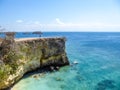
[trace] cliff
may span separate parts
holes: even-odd
[[[9,87],[21,78],[22,78],[24,74],[30,71],[35,70],[38,68],[43,68],[47,66],[60,66],[69,65],[69,62],[66,55],[65,48],[65,43],[66,39],[64,38],[31,38],[29,39],[23,39],[7,40],[7,39],[2,42],[0,49],[0,89],[4,89]]]

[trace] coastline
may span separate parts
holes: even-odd
[[[0,82],[4,86],[1,86],[1,90],[2,89],[6,87],[6,88],[12,85],[16,82],[20,80],[26,72],[33,71],[40,68],[44,68],[46,67],[51,69],[67,65],[69,65],[69,63],[65,50],[65,43],[66,39],[61,37],[57,37],[53,38],[29,38],[15,39],[14,43],[10,43],[10,45],[6,44],[12,48],[6,52],[5,55],[7,55],[8,53],[9,58],[8,60],[13,62],[9,62],[12,63],[13,66],[9,66],[12,64],[6,63],[9,67],[13,67],[12,72],[14,73],[7,76],[6,75],[6,80],[4,82]],[[2,51],[6,48],[7,46],[5,45],[6,47],[4,47]],[[11,54],[9,52],[10,50]],[[14,55],[14,56],[12,55],[13,53]],[[5,41],[3,42],[5,43]],[[14,59],[14,63],[13,61]],[[3,56],[4,58],[4,55]]]

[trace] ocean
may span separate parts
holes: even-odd
[[[65,37],[67,38],[66,45],[66,49],[67,55],[69,60],[72,65],[63,67],[58,71],[52,72],[44,72],[46,73],[37,78],[33,78],[33,75],[36,74],[42,74],[37,72],[36,72],[25,75],[17,84],[15,84],[11,90],[120,90],[120,33],[110,32],[111,33],[105,32],[58,32],[43,32],[42,37],[56,37],[60,36]],[[31,34],[27,34],[17,33],[16,35],[16,38],[33,37],[39,37],[36,35]],[[78,62],[78,64],[73,64],[73,62]]]

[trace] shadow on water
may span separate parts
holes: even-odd
[[[104,90],[108,89],[112,90],[115,89],[116,85],[115,87],[115,81],[111,80],[106,80],[108,79],[104,80],[98,83],[96,87],[96,90]]]
[[[53,71],[58,71],[60,69],[56,69],[52,70],[50,66],[48,66],[41,68],[37,68],[36,70],[30,71],[24,74],[24,76],[14,84],[9,88],[5,89],[8,90],[12,90],[12,88],[13,88],[15,84],[20,83],[18,82],[22,79],[30,78],[28,77],[36,78],[36,79],[40,77],[43,77],[45,74],[55,72]],[[54,67],[54,66],[53,65],[53,67]]]

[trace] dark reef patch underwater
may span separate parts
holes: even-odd
[[[97,89],[95,90],[100,90],[113,89],[115,88],[115,84],[113,83],[116,83],[112,80],[104,80],[100,82],[97,84]]]
[[[63,67],[58,71],[44,74],[42,77],[34,78],[30,75],[26,78],[21,79],[12,89],[13,90],[120,90],[120,33],[107,33],[85,32],[44,32],[43,35],[43,37],[59,36],[63,36],[67,37],[67,41],[66,45],[67,51],[68,56],[71,63],[71,64],[75,61],[79,62],[78,63],[71,66],[67,66]],[[17,33],[16,37],[23,37],[25,36],[20,33]],[[33,36],[32,35],[32,33],[30,36],[26,36],[29,37]],[[41,73],[37,73],[38,75]]]

